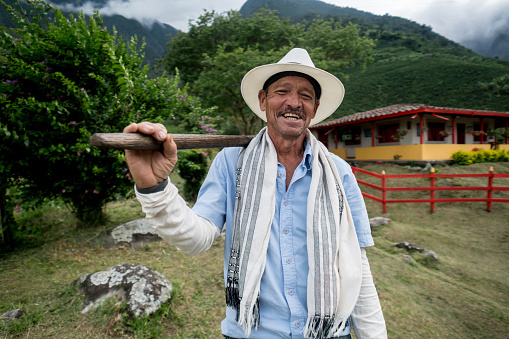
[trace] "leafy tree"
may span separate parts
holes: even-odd
[[[267,64],[279,59],[284,55],[286,51],[274,51],[264,52],[257,49],[249,49],[238,48],[230,52],[226,52],[224,46],[221,46],[214,57],[206,56],[203,62],[204,68],[194,86],[196,93],[203,98],[204,105],[215,105],[219,107],[221,112],[230,117],[232,117],[241,134],[255,134],[262,126],[263,121],[250,111],[243,101],[240,90],[240,83],[243,75],[256,66],[263,64]]]
[[[182,75],[182,79],[189,82],[191,91],[201,97],[205,106],[218,106],[218,113],[232,120],[241,134],[255,134],[260,128],[263,122],[251,113],[240,95],[240,85],[244,74],[254,67],[263,64],[274,63],[295,46],[307,48],[316,66],[338,75],[347,67],[358,63],[363,64],[371,60],[370,54],[374,44],[371,39],[360,36],[358,26],[351,24],[343,25],[332,20],[326,21],[317,19],[309,23],[293,23],[287,19],[280,18],[276,11],[264,9],[244,19],[236,10],[220,15],[213,12],[206,12],[195,23],[191,23],[188,33],[180,32],[169,44],[169,50],[163,62],[168,71],[178,68]]]
[[[499,96],[509,95],[509,74],[507,74],[496,78],[496,79],[490,82],[484,82],[480,83],[480,88],[488,92],[496,95]]]
[[[134,37],[129,44],[107,31],[98,12],[87,23],[83,14],[66,18],[60,11],[41,1],[35,0],[23,11],[7,7],[17,25],[15,29],[0,28],[0,191],[5,198],[1,203],[6,211],[2,225],[8,236],[9,212],[16,202],[7,187],[17,186],[24,201],[38,201],[60,197],[70,207],[82,225],[95,225],[103,219],[102,207],[108,202],[132,190],[132,183],[126,168],[123,152],[89,147],[89,137],[95,132],[120,132],[129,123],[145,120],[160,121],[179,114],[203,113],[196,99],[187,95],[187,88],[178,88],[180,80],[178,74],[171,80],[165,77],[149,80],[147,76],[148,67],[141,67],[143,56]]]
[[[256,45],[259,50],[268,51],[290,45],[297,40],[304,30],[303,26],[299,24],[293,24],[287,19],[280,19],[275,11],[270,11],[265,8],[253,15],[245,18],[237,11],[231,11],[221,14],[214,12],[205,12],[194,22],[189,23],[189,32],[180,32],[168,43],[168,51],[162,62],[167,72],[172,73],[178,67],[183,81],[193,83],[197,81],[205,66],[203,62],[206,56],[214,56],[221,47],[226,54],[238,48],[245,48]]]

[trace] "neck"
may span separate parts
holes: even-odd
[[[305,133],[295,138],[282,138],[279,136],[274,136],[269,129],[268,134],[272,141],[276,150],[278,156],[278,160],[285,159],[299,159],[299,162],[302,158],[304,153],[304,141],[306,137]]]
[[[302,160],[304,153],[305,148],[304,147],[305,133],[293,139],[277,137],[273,137],[269,130],[269,136],[273,143],[277,153],[277,159],[279,163],[285,167],[286,173],[286,189],[288,189],[292,179],[295,170]]]

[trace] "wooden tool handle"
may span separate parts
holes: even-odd
[[[143,150],[162,150],[162,143],[158,141],[151,136],[138,133],[95,133],[90,138],[90,144],[93,146],[118,149]],[[178,149],[218,148],[229,147],[247,146],[254,136],[236,135],[215,135],[193,134],[172,134],[171,136],[177,145]]]

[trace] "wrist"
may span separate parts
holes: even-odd
[[[159,192],[164,191],[164,190],[168,184],[169,180],[167,177],[164,181],[158,184],[148,187],[140,187],[140,186],[136,184],[136,189],[138,193],[143,194],[150,194]]]

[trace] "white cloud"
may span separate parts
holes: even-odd
[[[327,0],[323,2],[345,7],[350,7],[380,15],[386,14],[402,17],[432,27],[434,31],[458,42],[478,38],[488,38],[501,29],[508,26],[509,20],[509,1],[504,0],[390,0],[383,2],[376,0]],[[187,31],[189,20],[195,21],[206,10],[214,10],[220,13],[230,10],[239,10],[246,0],[133,0],[127,2],[120,0],[111,0],[108,5],[99,11],[104,15],[119,14],[129,18],[134,18],[146,23],[155,20],[166,23],[178,29]],[[90,15],[94,8],[90,2],[79,9]]]

